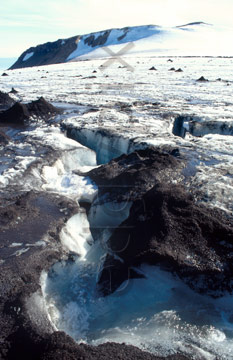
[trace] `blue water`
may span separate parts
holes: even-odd
[[[191,290],[179,279],[157,267],[142,266],[140,270],[144,273],[146,279],[136,279],[125,282],[117,292],[107,297],[101,297],[96,290],[96,280],[98,276],[100,259],[97,248],[83,260],[77,258],[74,262],[70,261],[57,264],[51,269],[47,277],[44,292],[48,311],[53,322],[57,329],[65,331],[77,341],[96,345],[109,341],[131,344],[155,354],[165,356],[181,352],[191,356],[195,359],[204,359],[211,360],[222,359],[229,360],[233,358],[233,298],[230,296],[219,299],[215,299],[197,294]]]

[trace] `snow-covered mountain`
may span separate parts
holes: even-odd
[[[144,54],[154,56],[168,55],[183,56],[229,56],[233,55],[233,49],[232,40],[233,30],[216,27],[212,25],[201,22],[196,22],[176,27],[163,27],[155,25],[151,25],[131,27],[127,27],[119,29],[111,29],[84,35],[76,36],[66,39],[60,39],[54,42],[50,42],[30,48],[23,52],[10,69],[20,68],[82,60],[96,58],[102,58],[111,56],[110,52],[106,52],[106,47],[116,54],[123,49],[122,44],[133,43],[132,47],[124,49],[121,55],[126,56]]]

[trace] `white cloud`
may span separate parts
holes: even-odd
[[[77,14],[77,18],[82,26],[101,27],[113,27],[121,26],[146,24],[173,25],[178,25],[185,22],[202,21],[233,26],[232,14],[233,12],[233,1],[231,0],[204,0],[126,0],[122,1],[118,0],[86,0],[81,12]],[[73,8],[75,14],[75,3],[72,4]]]

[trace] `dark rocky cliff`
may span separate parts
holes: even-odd
[[[70,53],[74,51],[77,46],[76,41],[78,36],[74,36],[74,37],[63,40],[60,39],[54,42],[50,42],[30,48],[24,52],[22,54],[15,63],[11,66],[11,70],[19,68],[23,68],[28,67],[44,65],[55,64],[65,62]],[[25,56],[30,53],[34,53],[28,60],[24,60]]]

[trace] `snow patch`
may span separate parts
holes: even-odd
[[[11,255],[12,256],[18,256],[16,257],[20,256],[25,253],[29,250],[29,247],[28,247],[26,248],[25,248],[18,250]]]
[[[24,244],[22,243],[11,243],[13,244],[9,245],[10,248],[16,247],[20,247]]]
[[[29,52],[31,53],[27,53],[24,57],[22,61],[26,61],[30,59],[34,54],[34,52]]]

